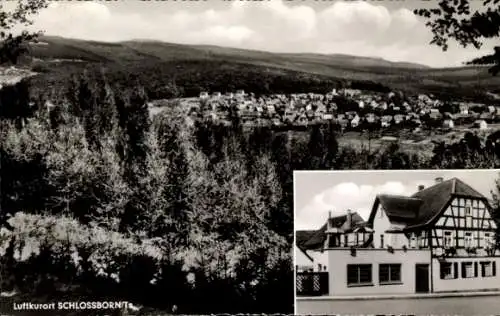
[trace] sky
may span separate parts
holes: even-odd
[[[487,198],[491,198],[491,191],[495,189],[495,180],[500,178],[500,170],[410,170],[398,171],[294,171],[294,186],[295,230],[312,229],[317,229],[326,222],[329,212],[334,216],[346,213],[347,209],[357,212],[366,220],[368,220],[376,195],[381,193],[410,196],[416,192],[419,185],[430,186],[434,184],[437,177],[441,177],[445,180],[456,177],[476,190]]]
[[[449,51],[445,53],[440,48],[428,45],[432,35],[421,20],[412,13],[413,8],[429,6],[433,1],[406,0],[352,1],[332,0],[328,1],[308,0],[229,1],[219,0],[195,1],[155,1],[119,0],[115,1],[52,1],[49,6],[36,16],[32,28],[44,30],[47,35],[102,41],[118,41],[134,39],[146,39],[188,44],[207,44],[277,52],[302,52],[332,54],[336,53],[363,56],[378,57],[393,61],[406,61],[420,63],[435,67],[459,66],[464,62],[492,51],[493,43],[487,43],[482,51],[450,45]]]

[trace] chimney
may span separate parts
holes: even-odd
[[[352,227],[352,213],[350,209],[348,209],[347,212],[347,219],[346,217],[347,225],[348,229],[351,229]]]
[[[418,191],[420,191],[424,190],[425,186],[423,185],[418,185]]]
[[[327,226],[327,230],[329,230],[331,227],[332,229],[331,224],[331,211],[328,212]]]
[[[443,177],[436,177],[435,179],[435,183],[438,184],[443,182]]]

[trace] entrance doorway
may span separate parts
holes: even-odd
[[[416,293],[428,293],[429,291],[429,264],[416,264],[415,269],[415,277]]]

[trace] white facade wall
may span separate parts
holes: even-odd
[[[381,205],[379,204],[374,218],[373,225],[374,235],[373,243],[375,248],[381,248],[381,242],[382,238],[381,237],[383,234],[384,248],[387,244],[387,237],[385,231],[390,228],[391,224]]]
[[[389,246],[395,248],[401,248],[404,246],[409,247],[409,240],[404,234],[400,233],[386,233],[385,231],[389,229],[392,226],[382,206],[379,204],[374,218],[373,225],[374,235],[373,243],[375,248],[387,248]],[[382,238],[384,243],[383,247],[382,247]]]
[[[432,259],[432,272],[433,292],[449,292],[472,291],[495,290],[500,290],[500,272],[499,274],[500,261],[500,257],[472,257],[468,258],[447,258],[446,261],[452,263],[458,262],[458,279],[441,279],[440,270],[440,261],[437,259]],[[478,262],[478,271],[478,277],[464,278],[462,274],[461,262]],[[484,277],[481,276],[481,266],[479,263],[482,261],[496,261],[496,276]]]
[[[430,264],[431,259],[429,250],[396,250],[392,253],[385,249],[356,249],[356,256],[351,256],[351,251],[347,249],[331,249],[324,252],[328,252],[329,260],[328,268],[329,274],[329,296],[356,295],[396,294],[408,294],[415,293],[416,289],[415,278],[415,264]],[[372,285],[368,286],[348,286],[347,281],[347,264],[372,264]],[[401,284],[381,285],[379,281],[379,263],[394,264],[401,264]],[[430,265],[429,267],[429,279],[430,277]]]
[[[294,247],[294,251],[295,267],[297,268],[297,272],[308,271],[306,270],[314,269],[314,262],[309,258],[295,245]]]

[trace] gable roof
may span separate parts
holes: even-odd
[[[488,202],[484,196],[459,179],[453,178],[421,190],[409,197],[392,195],[378,195],[375,200],[369,220],[369,224],[373,224],[374,217],[379,204],[383,207],[388,217],[391,224],[405,224],[406,229],[431,223],[444,209],[453,197],[461,196],[471,198],[479,199]]]
[[[310,239],[316,232],[316,230],[297,230],[295,234],[295,244],[298,246],[300,246]]]
[[[421,199],[403,196],[393,195],[387,195],[383,194],[377,196],[377,198],[384,209],[388,217],[394,219],[390,221],[406,220],[413,221],[418,217],[420,206],[423,204]]]
[[[457,178],[453,178],[422,190],[412,195],[413,198],[417,198],[422,200],[418,220],[414,225],[421,225],[430,223],[434,218],[438,216],[448,203],[454,196],[461,196],[478,199],[487,200],[484,196],[459,179]]]

